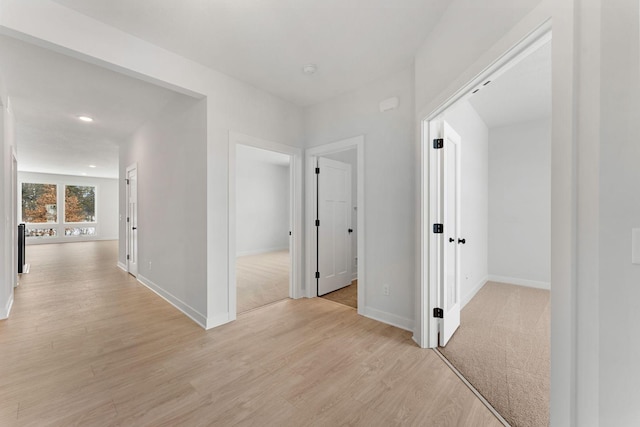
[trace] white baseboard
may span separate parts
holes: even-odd
[[[471,300],[484,285],[489,280],[489,276],[486,276],[475,285],[472,290],[465,295],[464,295],[462,300],[461,303],[461,309],[468,304]]]
[[[125,264],[119,261],[117,263],[117,267],[118,267],[122,270],[126,272],[128,272],[127,267]]]
[[[208,318],[207,320],[205,329],[211,329],[222,325],[230,322],[231,320],[228,312],[213,318]]]
[[[414,320],[399,316],[394,314],[371,308],[372,307],[365,307],[362,313],[364,316],[380,322],[388,324],[408,331],[413,332],[414,326]]]
[[[262,249],[245,251],[240,251],[236,252],[236,257],[246,256],[251,255],[255,255],[264,253],[280,251],[287,250],[289,249],[289,246],[285,246],[283,247],[266,248]]]
[[[493,275],[489,275],[488,278],[489,281],[504,283],[522,286],[550,290],[550,283],[548,282],[535,281],[531,280],[517,278]]]
[[[14,299],[14,295],[12,291],[9,299],[3,308],[1,309],[0,314],[0,320],[3,320],[8,318],[13,304]]]
[[[355,273],[353,273],[352,277],[352,281],[357,280],[358,278],[357,272]]]
[[[207,329],[207,320],[206,316],[200,313],[189,305],[165,290],[147,278],[138,273],[137,279],[138,281],[171,304],[203,328]]]

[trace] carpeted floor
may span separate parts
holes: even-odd
[[[345,287],[338,290],[322,296],[322,298],[336,302],[350,307],[357,308],[357,280],[353,280],[351,284]]]
[[[288,250],[237,257],[236,264],[237,304],[237,313],[245,312],[289,297],[289,275],[290,259]]]
[[[488,282],[461,311],[461,325],[447,345],[438,349],[511,425],[517,427],[549,426],[550,326],[550,291],[500,283]]]

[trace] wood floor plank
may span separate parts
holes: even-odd
[[[21,279],[10,320],[0,321],[0,426],[142,426],[254,426],[387,426],[404,425],[437,426],[500,426],[498,421],[432,351],[417,348],[409,332],[360,316],[351,308],[321,299],[286,300],[241,314],[237,321],[207,332],[116,266],[117,242],[88,242],[27,247],[31,271]]]

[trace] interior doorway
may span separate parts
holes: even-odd
[[[424,146],[429,167],[425,183],[429,197],[425,205],[429,218],[423,241],[428,243],[428,264],[429,324],[429,346],[436,347],[447,360],[507,422],[513,425],[547,425],[549,417],[550,350],[551,222],[551,33],[547,32],[533,40],[506,63],[483,76],[460,97],[424,122]],[[462,161],[454,162],[452,152],[462,153]],[[452,131],[455,136],[457,148],[449,144]],[[451,187],[461,197],[451,198]]]
[[[288,298],[297,298],[301,295],[299,273],[301,214],[301,153],[297,148],[237,133],[231,133],[229,141],[230,159],[229,172],[229,309],[233,316]]]
[[[126,225],[126,249],[127,247],[126,262],[127,270],[132,276],[137,277],[138,273],[138,174],[138,165],[135,163],[126,168],[126,208],[127,216],[125,221]]]
[[[364,314],[364,309],[366,282],[364,276],[364,187],[363,179],[364,157],[363,146],[364,138],[361,136],[317,147],[307,150],[307,266],[309,273],[306,284],[308,297],[322,297],[357,309],[360,314]]]

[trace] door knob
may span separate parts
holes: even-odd
[[[353,229],[349,228],[348,231],[348,233],[352,233],[353,231]]]
[[[464,244],[466,243],[466,239],[462,238],[464,239],[458,239],[458,243]]]
[[[453,242],[456,240],[453,238],[449,238],[449,242]]]
[[[138,228],[136,227],[132,227],[132,230],[136,230]]]

